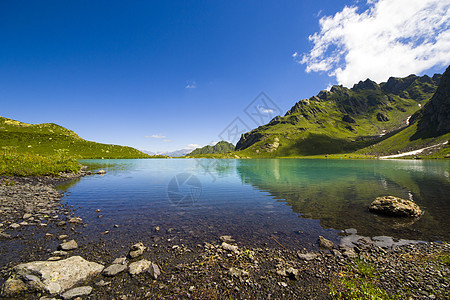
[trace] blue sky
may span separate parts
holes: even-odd
[[[368,21],[361,25],[372,24],[372,18],[382,23],[386,16],[381,5],[386,1],[372,1],[368,4],[362,1],[258,1],[0,1],[0,115],[29,123],[53,122],[75,131],[83,138],[100,142],[127,145],[151,151],[164,151],[181,149],[193,144],[204,145],[220,140],[219,135],[231,128],[230,123],[237,120],[252,129],[259,125],[245,110],[250,104],[268,113],[285,112],[299,100],[313,96],[331,84],[350,85],[356,78],[365,79],[370,76],[379,81],[388,79],[388,75],[401,76],[412,73],[425,74],[441,73],[450,61],[448,45],[437,33],[448,30],[448,21],[442,21],[442,6],[436,14],[438,2],[431,0],[428,7],[418,8],[419,13],[429,9],[429,22],[434,22],[433,32],[422,33],[435,38],[429,42],[437,47],[421,61],[416,52],[423,51],[418,44],[409,49],[416,62],[404,62],[396,66],[387,60],[392,72],[380,71],[379,62],[369,68],[358,66],[359,59],[349,59],[362,51],[347,43],[355,31],[341,26],[347,17],[362,16]],[[385,46],[401,37],[406,41],[416,40],[423,44],[428,42],[409,33],[392,33],[392,41],[379,40],[379,49],[392,48]],[[352,55],[344,56],[332,52],[337,48]],[[258,97],[262,91],[270,98],[261,101]],[[383,49],[370,54],[381,58]],[[444,16],[449,5],[444,3]],[[420,16],[413,9],[412,16]],[[341,34],[340,39],[329,38]],[[396,53],[390,53],[394,62]],[[332,31],[339,27],[339,34]],[[425,28],[429,24],[418,24]],[[391,6],[384,10],[393,11]],[[315,34],[316,38],[307,38]]]

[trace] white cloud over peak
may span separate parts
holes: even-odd
[[[188,144],[186,147],[186,149],[191,149],[193,150],[197,148],[200,148],[201,146],[197,144]]]
[[[152,138],[159,139],[166,138],[166,136],[162,135],[154,134],[150,136],[145,136],[145,138]]]
[[[338,83],[348,87],[361,80],[369,78],[378,82],[387,80],[389,76],[403,77],[413,73],[417,74],[437,66],[447,66],[450,62],[450,0],[367,0],[368,9],[360,13],[357,6],[347,6],[341,11],[332,16],[323,16],[319,21],[320,31],[308,37],[314,46],[309,53],[292,56],[300,63],[306,65],[306,72],[327,72],[329,76],[335,77]]]

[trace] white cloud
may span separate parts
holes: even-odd
[[[306,64],[306,72],[327,72],[329,76],[334,76],[338,83],[349,87],[361,80],[369,78],[378,82],[387,80],[389,76],[403,77],[413,73],[417,74],[437,66],[443,67],[450,63],[450,0],[368,0],[368,10],[360,12],[357,6],[347,6],[341,11],[332,16],[324,16],[319,20],[320,31],[308,37],[313,44],[312,50],[301,57],[296,57],[299,63]]]
[[[258,109],[261,113],[266,114],[271,114],[275,111],[272,109],[261,106],[258,106]]]
[[[166,136],[162,135],[154,134],[150,136],[145,136],[145,138],[153,138],[157,139],[166,138]]]
[[[191,81],[190,83],[189,81],[185,87],[187,89],[193,89],[197,88],[196,82],[195,81]]]
[[[189,149],[193,149],[191,150],[198,148],[202,147],[201,146],[197,144],[189,144],[184,148]]]

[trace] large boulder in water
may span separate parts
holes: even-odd
[[[13,296],[22,292],[32,292],[37,291],[52,294],[61,293],[71,288],[76,284],[84,281],[93,276],[97,275],[104,269],[103,265],[94,262],[90,262],[79,256],[72,257],[58,261],[36,261],[17,265],[12,269],[12,274],[3,286],[3,294],[9,296]]]
[[[387,215],[403,217],[420,217],[423,213],[419,206],[412,201],[392,196],[384,196],[376,198],[369,206],[369,211],[376,213]]]

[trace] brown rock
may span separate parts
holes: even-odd
[[[376,213],[394,216],[403,217],[420,217],[423,213],[421,209],[420,209],[418,205],[411,201],[392,196],[385,196],[376,198],[369,206],[369,211]]]

